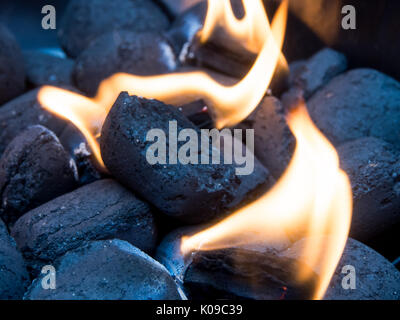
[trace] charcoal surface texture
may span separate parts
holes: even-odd
[[[262,164],[266,166],[273,176],[278,179],[286,169],[292,157],[296,142],[294,137],[287,125],[285,111],[282,105],[278,99],[274,97],[265,97],[253,113],[237,127],[245,129],[254,129],[254,150],[255,154]]]
[[[103,126],[100,145],[103,159],[106,166],[115,178],[136,192],[164,213],[181,219],[191,223],[199,223],[213,218],[223,211],[237,205],[249,195],[255,188],[272,184],[272,179],[267,170],[260,165],[256,165],[252,174],[247,176],[237,176],[233,165],[182,164],[179,160],[176,164],[171,164],[168,160],[165,165],[157,163],[151,166],[146,157],[147,149],[154,143],[145,140],[149,130],[157,128],[164,132],[168,142],[169,136],[169,121],[175,120],[177,124],[177,132],[183,129],[197,129],[178,109],[155,100],[149,100],[131,96],[124,92],[119,97],[110,112]],[[178,150],[184,143],[179,141]]]
[[[311,299],[316,283],[317,275],[303,263],[291,258],[281,257],[277,255],[262,253],[253,250],[239,249],[234,249],[222,249],[213,251],[195,252],[191,262],[185,273],[184,280],[185,286],[188,290],[191,297],[195,299],[213,298],[224,299],[246,299],[269,300],[294,299]],[[309,269],[312,275],[309,281],[301,284],[296,280],[297,272],[301,267]]]
[[[84,245],[87,241],[118,238],[129,242],[145,251],[152,251],[155,245],[156,237],[155,225],[153,215],[148,205],[138,199],[130,192],[112,180],[107,179],[92,183],[55,199],[27,213],[18,220],[12,230],[12,235],[15,239],[20,250],[30,263],[33,271],[43,263],[53,261],[68,251]]]
[[[308,107],[311,115],[316,124],[333,144],[337,146],[345,142],[355,139],[367,136],[376,137],[391,143],[400,148],[400,83],[393,79],[377,71],[370,69],[356,69],[335,77],[331,82],[312,96],[308,103]]]
[[[57,290],[43,290],[41,283],[41,276],[34,281],[23,298],[30,300],[176,300],[180,298],[176,285],[166,269],[162,265],[140,250],[125,241],[118,240],[92,241],[86,246],[67,253],[57,264]]]
[[[25,263],[20,252],[18,250],[14,241],[10,236],[4,223],[0,219],[0,300],[7,299],[21,299],[29,284],[29,278]]]
[[[14,138],[23,130],[33,125],[42,125],[52,131],[57,135],[62,132],[67,122],[57,117],[51,113],[43,109],[40,104],[37,96],[40,89],[36,89],[30,91],[19,97],[10,101],[0,108],[0,156],[11,141]]]
[[[329,48],[325,48],[314,55],[308,60],[299,65],[295,65],[291,72],[289,81],[291,86],[296,86],[304,90],[304,94],[305,98],[309,98],[313,93],[325,85],[336,76],[347,70],[347,58],[342,54]]]
[[[79,55],[89,44],[93,40],[104,33],[116,30],[129,30],[138,32],[149,31],[162,31],[169,27],[169,21],[167,17],[157,5],[153,1],[143,0],[116,0],[112,1],[94,0],[71,0],[68,5],[60,23],[59,38],[62,46],[70,56],[75,57]]]
[[[155,75],[174,71],[177,65],[174,52],[172,48],[163,36],[157,33],[147,32],[138,33],[127,31],[114,31],[105,34],[95,39],[78,57],[74,68],[74,79],[79,89],[91,95],[95,94],[101,81],[117,72],[122,72],[140,75]]]
[[[400,192],[399,188],[400,178],[399,154],[393,146],[379,139],[371,137],[366,137],[349,142],[342,145],[337,149],[341,162],[341,166],[350,177],[353,193],[353,216],[351,230],[351,235],[357,239],[368,240],[388,229],[393,225],[400,222]]]
[[[62,132],[59,136],[60,141],[69,154],[74,160],[76,165],[78,177],[78,181],[79,185],[85,185],[99,180],[105,176],[99,169],[95,164],[94,156],[83,135],[72,123],[69,123]]]
[[[12,224],[24,213],[48,201],[74,189],[76,185],[76,166],[60,143],[54,133],[42,126],[37,125],[29,128],[22,132],[9,144],[0,160],[0,217],[8,224]]]
[[[340,261],[337,267],[330,284],[324,297],[327,300],[400,300],[400,273],[395,266],[374,250],[356,240],[349,238]],[[305,245],[304,238],[293,244],[293,246],[286,251],[281,253],[282,256],[298,259]],[[349,277],[351,271],[347,266],[354,267],[353,272],[355,272],[355,289],[344,289],[341,283],[345,283],[350,286],[350,280],[346,281],[345,276]],[[315,242],[320,241],[316,237]]]
[[[191,264],[193,259],[197,254],[184,254],[181,249],[182,241],[183,237],[189,237],[209,227],[209,225],[195,225],[197,226],[186,227],[182,227],[174,230],[165,236],[158,247],[156,253],[155,258],[165,266],[174,278],[177,284],[188,297],[189,294],[184,285],[184,276],[187,269]],[[268,245],[248,245],[245,249],[254,251],[258,254],[274,255],[289,248],[292,244],[289,239],[282,234],[278,243]]]
[[[0,23],[0,99],[0,105],[13,98],[23,93],[25,88],[25,74],[22,55],[21,51],[14,37],[6,27]]]
[[[62,58],[54,56],[38,51],[30,50],[23,53],[28,83],[34,87],[38,87],[42,85],[53,85],[58,86],[62,85],[73,86],[72,76],[72,72],[74,64],[74,60],[67,58]]]

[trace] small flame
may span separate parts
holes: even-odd
[[[183,238],[181,248],[184,254],[200,250],[213,250],[233,247],[264,246],[269,247],[281,244],[288,236],[292,239],[306,236],[306,245],[301,257],[312,267],[319,270],[319,280],[314,298],[321,299],[327,288],[344,249],[350,227],[352,207],[352,193],[349,180],[345,173],[339,168],[339,158],[334,148],[316,127],[309,116],[305,104],[300,104],[297,108],[291,111],[288,117],[288,123],[297,141],[296,148],[291,162],[287,170],[282,177],[270,191],[258,200],[243,208],[219,223],[190,237]],[[310,276],[305,270],[299,270],[299,280],[304,281]]]
[[[102,126],[108,111],[100,106],[91,99],[70,91],[50,86],[45,86],[38,92],[38,99],[42,106],[57,115],[70,121],[79,129],[86,139],[100,167],[104,169],[105,167],[101,157],[100,148],[96,138],[100,133]]]

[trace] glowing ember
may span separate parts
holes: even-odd
[[[200,250],[213,250],[232,247],[249,246],[255,245],[269,247],[277,245],[287,239],[288,234],[292,239],[306,236],[308,240],[302,258],[312,267],[319,270],[320,276],[319,284],[315,293],[315,299],[322,298],[342,254],[350,227],[352,204],[352,194],[350,184],[346,175],[339,167],[339,160],[335,150],[313,123],[303,103],[290,113],[288,117],[288,123],[296,139],[297,143],[293,158],[287,170],[278,183],[266,195],[235,213],[226,219],[212,227],[183,240],[181,249],[184,254]],[[299,270],[299,277],[300,281],[307,279],[308,275],[304,270]],[[321,239],[320,243],[314,240]]]

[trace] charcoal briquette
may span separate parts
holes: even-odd
[[[39,276],[31,285],[24,297],[28,300],[179,300],[180,296],[174,281],[165,267],[137,248],[125,241],[115,240],[94,241],[89,243],[85,246],[69,252],[62,257],[55,266],[56,270],[56,290],[44,290],[41,283],[43,275]]]
[[[68,251],[80,247],[90,240],[111,239],[118,238],[129,242],[145,251],[150,252],[155,248],[156,236],[156,228],[153,214],[149,206],[137,198],[129,191],[113,180],[105,179],[89,184],[57,198],[25,214],[17,221],[12,229],[12,235],[21,251],[29,262],[33,272],[64,254]]]
[[[39,87],[38,89],[32,90],[17,98],[10,101],[1,107],[0,108],[0,156],[6,147],[11,141],[14,138],[22,131],[32,125],[41,125],[52,131],[57,135],[60,134],[68,122],[56,116],[43,108],[38,100],[38,93],[40,89]]]
[[[346,71],[347,67],[347,60],[344,55],[330,48],[325,48],[312,56],[312,57],[300,64],[296,64],[290,74],[290,78],[289,82],[290,86],[295,86],[301,88],[304,92],[304,96],[307,100],[312,94],[325,85],[336,76]]]
[[[362,240],[369,240],[389,229],[395,224],[400,222],[400,194],[398,187],[400,180],[400,172],[399,153],[393,146],[379,139],[371,137],[365,137],[343,144],[337,148],[340,159],[342,169],[348,174],[351,182],[353,194],[353,215],[351,229],[351,234],[354,238]]]
[[[77,174],[75,164],[58,140],[54,133],[42,126],[37,125],[28,128],[19,134],[8,146],[0,159],[0,217],[8,224],[12,224],[23,214],[32,209],[65,193],[72,191],[76,186]]]
[[[79,89],[90,95],[94,95],[101,81],[115,73],[122,72],[139,75],[156,75],[174,71],[177,65],[175,54],[172,48],[164,37],[158,33],[146,32],[138,33],[122,30],[124,31],[113,31],[105,34],[95,39],[78,57],[74,66],[73,75],[76,84]]]
[[[236,248],[202,251],[192,253],[191,262],[184,275],[184,285],[188,292],[190,297],[194,299],[214,298],[219,299],[244,299],[267,300],[286,300],[311,299],[317,283],[318,277],[306,264],[295,259],[270,253],[263,253],[252,250]],[[298,270],[309,270],[310,278],[303,283],[298,280]]]
[[[128,30],[137,32],[152,31],[163,31],[169,27],[169,19],[153,1],[143,0],[115,0],[111,1],[95,0],[71,0],[68,4],[61,21],[58,35],[61,45],[70,56],[76,57],[96,38],[102,34],[116,30]]]
[[[367,136],[376,137],[393,144],[400,149],[400,83],[393,79],[375,70],[369,69],[355,69],[336,77],[323,88],[315,93],[308,101],[308,109],[315,123],[324,134],[336,147],[345,142]]]
[[[176,108],[155,100],[149,100],[129,95],[123,92],[116,101],[103,125],[100,144],[104,163],[113,176],[119,181],[141,196],[156,207],[163,213],[191,223],[200,223],[216,217],[228,209],[238,205],[244,200],[255,190],[259,188],[272,185],[273,181],[269,173],[259,162],[255,161],[254,171],[248,176],[239,176],[235,174],[235,166],[222,164],[183,164],[179,162],[175,164],[168,163],[151,165],[146,158],[146,150],[152,143],[146,140],[147,133],[152,129],[161,129],[169,140],[169,122],[173,120],[177,121],[177,131],[184,129],[190,129],[199,130]]]
[[[38,51],[31,50],[23,52],[24,60],[28,83],[33,87],[38,87],[43,85],[66,86],[73,86],[72,76],[72,72],[74,64],[74,60],[67,58],[62,58]]]
[[[14,241],[8,233],[7,228],[0,218],[0,300],[13,299],[21,299],[30,282],[25,263],[21,254],[18,250]]]
[[[337,266],[326,293],[324,297],[325,300],[400,300],[400,273],[393,264],[374,250],[359,241],[349,238],[346,245],[342,256]],[[282,256],[295,259],[305,259],[300,257],[304,251],[306,242],[304,238],[293,244],[290,248],[280,254]],[[322,238],[315,238],[310,240],[316,242],[325,240]],[[305,260],[301,260],[306,264],[311,262]],[[314,270],[318,275],[320,271],[316,269]]]
[[[21,50],[14,37],[4,25],[0,24],[0,67],[1,65],[0,74],[0,105],[13,98],[23,93],[25,89],[25,73],[22,54]]]

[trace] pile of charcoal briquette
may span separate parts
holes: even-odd
[[[183,106],[174,106],[122,93],[115,102],[103,126],[100,141],[101,151],[108,173],[101,172],[94,164],[91,151],[77,129],[70,123],[43,109],[37,97],[40,87],[48,84],[94,96],[100,81],[117,72],[147,75],[168,73],[190,66],[213,69],[226,77],[239,78],[255,59],[250,55],[226,54],[219,44],[206,47],[191,45],[204,20],[206,8],[203,2],[183,13],[170,1],[132,0],[71,0],[58,27],[60,45],[66,54],[64,59],[37,50],[22,52],[14,37],[4,25],[0,28],[0,299],[282,299],[306,299],[311,297],[319,271],[312,269],[309,283],[296,283],[295,271],[308,263],[298,258],[305,239],[283,241],[279,248],[236,248],[196,253],[184,258],[179,251],[180,239],[225,216],[264,193],[279,179],[291,158],[296,143],[285,121],[285,110],[293,97],[305,99],[311,115],[316,124],[337,149],[342,167],[351,179],[354,205],[352,226],[349,240],[326,295],[325,299],[400,299],[400,272],[396,269],[400,224],[400,82],[378,71],[370,69],[348,69],[347,58],[342,54],[326,47],[306,60],[292,62],[290,75],[283,84],[274,82],[269,93],[251,115],[237,127],[255,129],[255,170],[250,176],[235,176],[235,165],[150,165],[145,159],[146,133],[153,128],[167,129],[170,120],[177,120],[178,129],[212,127],[212,121],[202,100]],[[343,266],[354,266],[357,288],[343,287]],[[56,273],[55,287],[43,285],[44,266],[53,266]]]

